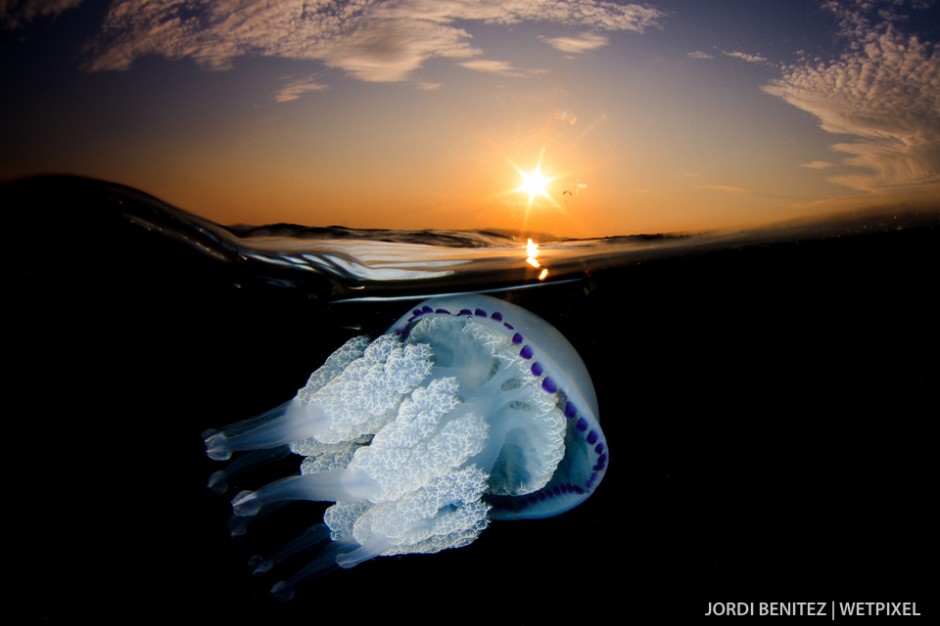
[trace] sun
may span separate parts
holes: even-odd
[[[528,194],[528,202],[530,207],[536,197],[542,197],[549,200],[553,200],[548,192],[548,186],[555,178],[546,176],[542,173],[540,164],[529,173],[517,168],[521,177],[521,182],[516,191]]]

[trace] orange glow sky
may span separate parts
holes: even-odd
[[[936,48],[938,12],[933,3],[878,3],[869,11],[852,2],[661,1],[638,4],[586,0],[440,1],[412,0],[299,3],[199,2],[26,2],[0,8],[3,103],[1,179],[51,172],[84,174],[134,186],[222,224],[293,222],[307,225],[405,229],[502,227],[580,237],[750,226],[875,204],[934,201],[940,196],[940,55]],[[529,172],[539,164],[551,183],[529,206],[517,168]]]

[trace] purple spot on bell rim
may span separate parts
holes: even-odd
[[[531,368],[530,368],[533,375],[538,376],[542,374],[544,370],[542,366],[537,361],[532,363]]]
[[[491,319],[498,321],[502,321],[503,317],[501,312],[497,311],[491,315]]]
[[[477,316],[483,317],[487,317],[487,314],[485,310],[478,308],[476,308],[474,314]]]
[[[542,386],[543,390],[549,393],[553,394],[558,391],[558,387],[556,383],[549,377],[545,377],[542,382]],[[588,443],[593,443],[592,441]]]
[[[580,417],[576,423],[577,430],[582,432],[588,429],[588,422],[584,417]]]
[[[565,417],[569,419],[573,419],[577,414],[577,410],[575,405],[571,401],[567,401],[565,406],[564,413]]]
[[[598,433],[594,430],[591,430],[586,437],[586,441],[588,444],[592,444],[596,443],[599,437]]]

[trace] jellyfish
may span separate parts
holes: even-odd
[[[493,520],[539,518],[560,514],[578,505],[594,492],[605,474],[608,458],[607,444],[599,424],[596,395],[584,363],[570,343],[553,326],[519,306],[487,296],[469,295],[429,299],[404,315],[385,334],[372,341],[365,337],[354,337],[334,352],[290,401],[262,415],[203,434],[208,457],[221,462],[239,454],[229,467],[214,474],[209,485],[223,488],[231,476],[251,467],[262,456],[301,455],[300,473],[277,480],[254,491],[240,491],[232,501],[234,520],[249,520],[273,504],[295,500],[332,501],[321,522],[268,558],[253,557],[252,566],[259,575],[297,552],[317,550],[311,562],[287,580],[276,583],[271,592],[286,600],[300,583],[336,567],[349,568],[378,556],[436,552],[471,544]]]

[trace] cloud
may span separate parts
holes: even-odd
[[[431,56],[468,57],[478,53],[466,43],[470,36],[461,29],[429,19],[406,20],[386,5],[367,2],[324,3],[310,8],[302,2],[284,1],[261,4],[245,0],[205,0],[153,3],[146,0],[124,0],[113,3],[106,17],[102,34],[95,43],[89,70],[127,70],[136,58],[150,53],[174,60],[189,58],[210,69],[228,69],[237,57],[250,54],[295,59],[321,60],[331,67],[338,67],[363,80],[375,82],[399,82]],[[372,19],[363,19],[367,12]]]
[[[703,51],[692,51],[694,52],[689,52],[687,56],[692,59],[699,60],[709,60],[714,58],[712,54],[707,53]]]
[[[272,0],[263,4],[249,0],[116,0],[109,7],[101,33],[90,48],[89,70],[127,70],[136,59],[145,55],[159,55],[173,60],[192,59],[209,69],[228,69],[239,56],[256,55],[302,60],[317,60],[330,67],[340,69],[361,80],[373,82],[401,82],[431,58],[471,59],[484,53],[471,44],[472,36],[463,26],[473,22],[504,25],[535,21],[584,26],[600,30],[641,32],[659,23],[663,13],[650,7],[599,0],[459,0],[321,0],[317,2],[298,0]]]
[[[477,71],[504,76],[520,76],[522,72],[507,62],[498,60],[477,59],[461,62],[460,65],[465,68]]]
[[[25,26],[38,17],[54,17],[66,10],[78,6],[82,0],[0,0],[0,23],[6,30],[14,30]]]
[[[592,33],[586,33],[578,37],[566,37],[542,38],[546,43],[560,51],[571,54],[580,54],[589,51],[594,50],[607,45],[609,41],[606,37]]]
[[[833,1],[825,6],[838,14],[847,46],[841,55],[830,61],[784,67],[781,77],[764,86],[763,90],[816,117],[823,130],[853,139],[833,145],[833,149],[847,155],[841,164],[860,169],[853,173],[830,177],[830,181],[855,189],[873,192],[901,186],[940,185],[940,52],[934,44],[923,42],[914,35],[902,35],[890,7],[871,2],[846,7]],[[865,11],[876,8],[877,21],[871,21]]]
[[[749,63],[753,63],[757,64],[761,63],[765,63],[769,60],[767,58],[759,55],[746,53],[739,51],[722,51],[722,54],[729,57],[739,59]]]
[[[292,81],[285,85],[275,96],[276,101],[282,103],[296,100],[300,98],[303,94],[311,92],[324,91],[328,89],[326,85],[317,82],[313,76]]]
[[[816,160],[811,162],[805,163],[800,165],[800,167],[819,170],[827,169],[835,166],[834,164],[829,162]]]

